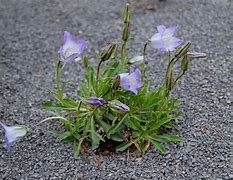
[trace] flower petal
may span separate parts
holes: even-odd
[[[163,36],[168,36],[169,37],[174,36],[177,29],[177,27],[175,26],[173,27],[167,28],[164,32]]]
[[[141,87],[143,84],[140,79],[142,75],[140,70],[139,69],[135,69],[131,67],[130,69],[130,73],[124,73],[119,75],[120,77],[120,86],[126,90],[130,91],[135,94],[137,94],[137,89]]]
[[[26,135],[27,131],[26,127],[22,126],[13,126],[11,127],[7,126],[0,122],[0,125],[4,128],[5,132],[5,142],[7,146],[8,151],[10,151],[12,145],[21,138]]]
[[[182,43],[182,41],[174,36],[176,31],[177,27],[171,27],[166,29],[165,26],[161,25],[157,27],[159,33],[156,33],[152,36],[151,41],[151,46],[156,49],[163,52],[164,51],[172,51]]]
[[[161,25],[157,26],[157,29],[158,31],[161,35],[165,32],[166,28],[164,25]]]
[[[78,56],[78,55],[82,54],[83,51],[87,48],[88,44],[86,41],[80,39],[76,39],[72,37],[72,36],[69,32],[65,31],[64,34],[63,39],[63,43],[59,50],[60,55],[62,60],[66,62],[72,60],[76,59]]]

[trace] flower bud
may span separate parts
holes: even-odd
[[[130,22],[127,22],[124,28],[123,33],[122,39],[123,41],[127,41],[129,37],[130,33]]]
[[[114,82],[113,87],[114,90],[117,90],[119,88],[120,84],[120,77],[121,76],[117,75]]]
[[[130,21],[130,15],[131,17],[130,13],[129,6],[131,4],[127,3],[125,9],[123,13],[123,17],[124,23],[126,23]]]
[[[85,100],[84,99],[84,103],[96,106],[101,106],[107,104],[107,103],[104,99],[100,98],[92,97],[90,98],[89,98]]]
[[[187,42],[187,43],[176,51],[175,56],[177,59],[178,59],[185,55],[187,52],[191,44],[191,42]]]
[[[83,59],[83,63],[85,67],[86,68],[87,68],[89,64],[89,63],[88,59],[85,55]]]
[[[124,104],[117,100],[114,100],[109,102],[110,107],[114,110],[125,112],[128,112],[130,110],[128,106]]]
[[[187,71],[189,63],[189,58],[186,54],[181,61],[181,70],[185,72],[186,71]]]
[[[198,53],[192,52],[188,52],[187,55],[191,58],[205,58],[206,57],[206,53]]]
[[[102,62],[107,60],[114,54],[117,47],[117,44],[113,43],[109,45],[101,52],[101,60]]]

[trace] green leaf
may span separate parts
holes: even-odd
[[[128,148],[134,143],[131,142],[126,142],[128,143],[124,143],[116,147],[116,151],[119,152],[120,151],[124,151]]]
[[[144,130],[140,123],[140,119],[139,121],[138,117],[134,116],[132,116],[126,121],[125,122],[126,126],[127,126],[135,130],[139,130],[143,132]]]
[[[163,153],[167,151],[166,150],[164,146],[163,144],[162,146],[162,144],[158,142],[153,140],[154,139],[150,139],[150,140],[156,149],[157,149],[161,152]]]
[[[162,118],[156,121],[153,125],[152,129],[158,129],[159,128],[163,125],[169,122],[174,119],[173,117],[169,116],[170,117]]]
[[[73,147],[73,153],[75,158],[77,158],[79,155],[81,150],[81,146],[83,142],[84,138],[81,138],[78,143],[76,142],[74,142]]]
[[[124,116],[115,126],[111,127],[107,135],[108,137],[112,134],[115,134],[117,131],[118,133],[118,131],[121,127],[124,121],[128,118],[128,114],[125,114]]]
[[[73,140],[73,136],[71,132],[67,131],[67,132],[51,131],[50,132],[61,141],[65,141],[68,140],[66,141]]]
[[[119,73],[121,69],[121,64],[118,62],[117,62],[113,64],[111,69],[108,69],[106,73],[106,76],[104,77],[113,77]]]
[[[92,66],[88,66],[87,71],[85,77],[87,81],[89,91],[90,89],[95,90],[94,79],[94,72],[95,72],[93,67]]]
[[[111,139],[115,141],[120,142],[124,141],[124,139],[118,134],[114,134],[110,136],[110,140]]]
[[[78,107],[78,103],[77,102],[73,100],[68,98],[64,98],[62,101],[65,107],[70,108],[74,108]]]
[[[96,149],[99,145],[100,140],[104,141],[104,140],[101,135],[99,135],[96,131],[94,120],[94,118],[92,115],[91,122],[91,132],[90,130],[92,145],[92,149]]]
[[[183,138],[179,136],[175,135],[157,135],[157,137],[159,137],[168,140],[166,141],[174,142],[178,142],[183,140]]]
[[[86,97],[90,96],[90,93],[88,87],[86,86],[87,85],[82,82],[80,82],[81,87],[85,97]]]
[[[163,125],[164,128],[173,129],[180,130],[181,128],[180,127],[176,125],[171,122],[169,122]]]
[[[100,119],[97,119],[96,117],[96,122],[103,128],[106,133],[108,132],[111,127],[111,126],[104,121]]]
[[[61,110],[65,107],[63,105],[54,103],[50,101],[43,101],[42,104],[41,104],[44,109],[49,110]]]

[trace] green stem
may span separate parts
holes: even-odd
[[[61,61],[58,61],[56,69],[56,79],[57,93],[60,99],[61,97],[62,99],[62,93],[60,85],[60,75],[61,69],[60,71]]]
[[[102,62],[103,61],[99,61],[97,68],[97,77],[96,78],[97,82],[98,82],[100,70],[100,66]]]
[[[145,72],[146,56],[147,54],[146,55],[146,50],[148,43],[148,42],[147,40],[144,46],[143,53],[143,62],[141,67],[142,77],[142,82],[144,80]]]
[[[122,68],[124,71],[126,64],[126,41],[124,41],[122,42],[121,53],[121,62]]]
[[[170,57],[171,57],[170,51],[168,51],[168,65],[167,66],[165,78],[166,88],[168,88],[169,76],[168,78],[169,74],[171,63]]]
[[[185,73],[185,71],[183,71],[179,73],[176,78],[174,82],[173,88],[177,83],[178,81]]]

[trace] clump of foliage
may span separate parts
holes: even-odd
[[[167,28],[163,25],[157,26],[158,32],[145,42],[142,53],[135,57],[129,57],[126,47],[130,36],[131,13],[128,3],[123,13],[123,20],[124,24],[121,43],[111,43],[105,48],[100,53],[97,61],[98,65],[96,69],[89,63],[87,55],[82,57],[82,61],[86,70],[85,75],[85,80],[79,83],[79,89],[76,100],[64,95],[66,82],[62,82],[60,78],[64,67],[68,62],[78,58],[81,59],[80,56],[88,46],[87,42],[83,40],[74,38],[69,32],[64,32],[64,41],[59,51],[59,56],[56,68],[56,91],[51,91],[54,101],[44,101],[42,106],[46,109],[55,111],[54,116],[44,119],[42,122],[54,119],[59,119],[64,126],[64,131],[59,131],[53,132],[60,140],[73,142],[73,151],[75,156],[80,155],[82,144],[88,142],[91,144],[92,149],[98,148],[101,142],[108,140],[120,142],[115,151],[124,151],[134,146],[142,155],[152,145],[161,152],[165,151],[164,143],[180,141],[183,139],[176,135],[165,134],[165,129],[177,129],[176,120],[181,120],[181,114],[176,112],[177,108],[179,104],[176,98],[169,97],[171,91],[187,70],[191,58],[201,56],[204,54],[189,52],[190,42],[184,43],[179,39],[175,37],[176,27]],[[147,47],[167,53],[168,57],[168,63],[163,83],[157,87],[151,87],[149,80],[145,79],[146,67],[150,65],[147,60]],[[179,64],[180,71],[177,73],[174,72],[174,64]]]

